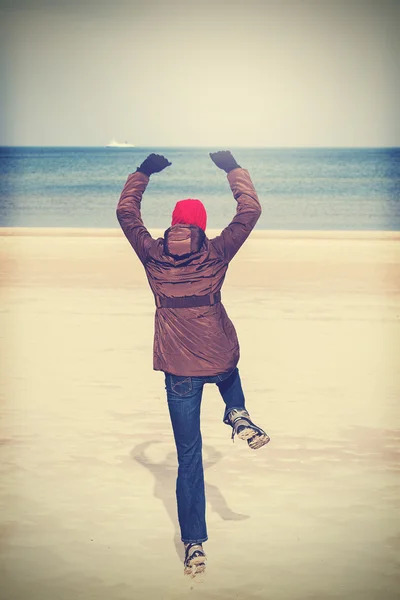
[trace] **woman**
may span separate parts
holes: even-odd
[[[172,164],[162,155],[150,154],[135,172],[128,176],[117,207],[117,218],[125,235],[143,264],[156,303],[153,355],[153,368],[164,372],[168,405],[179,463],[176,491],[181,538],[185,546],[184,572],[193,576],[205,568],[205,555],[202,545],[208,538],[205,517],[205,501],[200,422],[200,407],[204,383],[213,383],[217,385],[225,403],[223,422],[232,427],[232,440],[235,435],[247,441],[250,448],[256,449],[268,443],[269,436],[252,422],[246,408],[238,369],[239,345],[235,329],[226,312],[221,300],[220,292],[229,263],[250,234],[261,214],[261,207],[248,171],[240,167],[228,150],[209,154],[216,166],[225,171],[237,205],[236,214],[229,225],[215,238],[209,240],[205,234],[207,218],[205,208],[199,200],[189,199],[177,202],[172,217],[172,222],[162,238],[153,239],[143,224],[140,211],[142,196],[152,175]]]

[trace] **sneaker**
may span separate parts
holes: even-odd
[[[185,574],[194,577],[205,570],[205,566],[206,556],[202,547],[202,543],[189,543],[185,545],[184,573]]]
[[[270,439],[266,432],[252,422],[249,413],[244,409],[233,409],[228,415],[228,420],[232,427],[232,440],[234,441],[235,433],[240,439],[247,440],[249,447],[253,449],[257,449],[267,444],[270,440]]]

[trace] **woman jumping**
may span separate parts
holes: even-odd
[[[208,539],[205,515],[206,503],[205,499],[200,420],[200,408],[204,384],[216,383],[225,404],[223,422],[232,428],[232,440],[235,435],[246,441],[251,449],[257,449],[269,442],[269,436],[251,420],[246,408],[237,364],[240,356],[238,338],[233,324],[229,318],[221,301],[221,289],[230,262],[248,237],[260,217],[261,207],[248,171],[240,167],[229,151],[210,153],[211,160],[225,172],[237,205],[237,211],[231,222],[217,237],[209,240],[205,234],[207,215],[201,200],[189,199],[178,201],[172,215],[172,222],[162,238],[153,239],[143,223],[140,210],[142,197],[151,176],[172,164],[162,155],[150,154],[135,172],[129,175],[117,205],[117,218],[126,237],[143,264],[156,304],[154,328],[153,369],[164,372],[168,407],[177,451],[178,469],[176,492],[181,538],[185,546],[184,573],[193,576],[204,570],[206,557],[202,545]]]

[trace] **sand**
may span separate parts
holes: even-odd
[[[229,427],[222,423],[223,403],[216,386],[207,385],[203,396],[202,417],[209,541],[204,544],[209,560],[202,581],[184,577],[175,497],[176,455],[166,403],[163,374],[152,370],[154,301],[142,267],[120,231],[2,229],[0,233],[1,467],[1,598],[9,600],[108,600],[201,598],[298,600],[302,599],[395,600],[400,588],[400,351],[400,234],[372,232],[255,232],[231,263],[223,290],[223,302],[236,327],[241,345],[240,370],[249,413],[271,435],[271,444],[254,452],[239,438],[232,444]]]

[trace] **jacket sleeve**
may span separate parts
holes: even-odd
[[[145,262],[150,248],[154,240],[144,225],[141,217],[141,213],[140,209],[142,196],[149,182],[149,177],[141,172],[136,172],[129,175],[121,194],[116,211],[117,218],[124,233],[129,242],[137,254],[142,263]]]
[[[222,231],[220,235],[210,240],[219,254],[222,254],[227,263],[231,260],[243,244],[251,232],[259,218],[262,211],[257,194],[247,170],[240,168],[236,168],[229,172],[227,176],[233,195],[237,203],[237,208],[235,216],[227,227]]]

